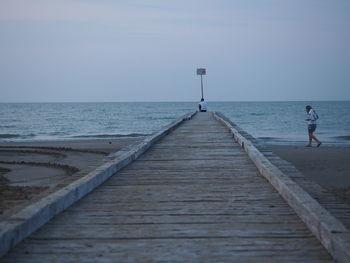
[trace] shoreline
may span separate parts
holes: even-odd
[[[130,133],[132,134],[119,134],[109,135],[103,134],[89,135],[85,135],[66,137],[59,137],[45,138],[45,137],[36,139],[30,138],[18,138],[10,137],[8,138],[2,137],[0,133],[0,144],[16,144],[25,143],[23,144],[32,143],[61,143],[95,141],[100,141],[126,140],[141,139],[152,134]],[[254,137],[255,139],[268,145],[292,145],[301,146],[306,144],[308,139],[306,132],[305,136],[301,136],[297,138],[283,137]],[[329,137],[323,137],[322,134],[316,134],[320,139],[325,146],[343,146],[350,147],[350,135],[335,136]]]
[[[99,150],[105,153],[110,153],[117,149],[117,151],[121,147],[137,141],[141,140],[146,136],[124,136],[126,137],[104,138],[76,138],[48,140],[22,140],[4,141],[0,141],[0,148],[13,147],[17,147],[21,148],[21,146],[28,147],[38,148],[42,147],[55,148],[70,148],[85,151],[83,150],[90,151]]]
[[[260,137],[254,138],[259,142],[260,142],[269,146],[279,145],[284,146],[299,146],[301,147],[306,145],[308,139],[306,134],[305,138],[292,140],[291,139],[287,139],[274,137]],[[330,138],[325,138],[321,136],[317,135],[317,136],[322,142],[322,146],[325,147],[350,147],[350,136],[337,136]],[[316,145],[313,140],[314,147]]]

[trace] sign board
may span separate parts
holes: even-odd
[[[197,71],[197,75],[206,75],[206,69],[204,68],[198,68]]]

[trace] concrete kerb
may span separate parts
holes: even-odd
[[[227,119],[221,114],[214,112],[214,117],[228,127],[234,138],[244,149],[256,166],[260,172],[273,186],[286,201],[290,205],[311,231],[318,239],[337,262],[344,263],[350,262],[350,231],[337,219],[333,216],[314,199],[290,178],[274,165],[248,140],[237,131]]]
[[[166,135],[185,121],[190,119],[198,112],[191,112],[166,126],[157,132],[149,136],[132,148],[113,159],[100,166],[85,176],[63,188],[43,198],[37,202],[28,206],[17,213],[11,216],[8,220],[0,222],[0,257],[6,254],[9,250],[15,246],[54,217],[90,192],[101,184],[118,171],[136,159],[152,146],[153,144]]]

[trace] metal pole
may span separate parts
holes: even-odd
[[[202,73],[201,76],[201,89],[202,99],[204,99],[203,92],[203,86]]]

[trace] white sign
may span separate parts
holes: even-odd
[[[197,75],[206,75],[206,69],[204,68],[198,68],[197,71]]]

